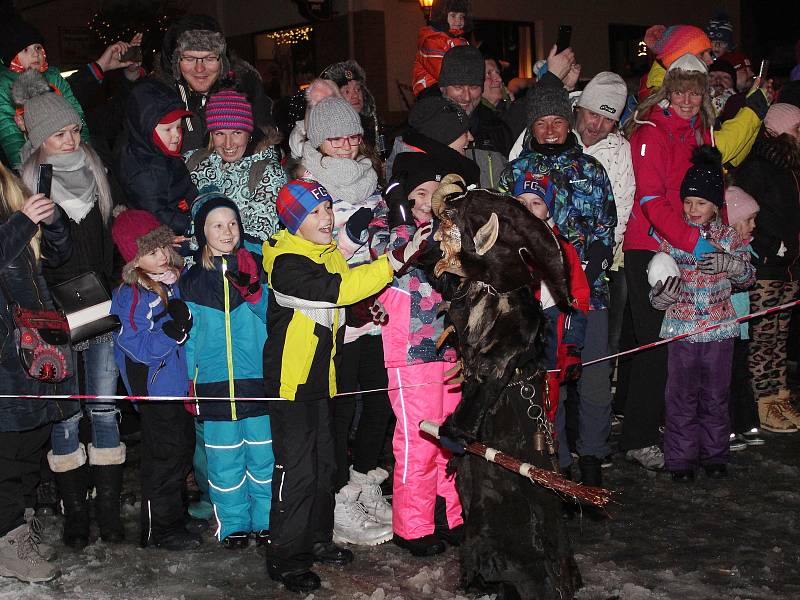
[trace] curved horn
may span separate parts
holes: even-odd
[[[431,200],[431,206],[433,214],[439,218],[442,217],[443,204],[447,197],[454,194],[463,194],[466,190],[466,184],[463,178],[459,175],[451,173],[445,176],[441,181],[435,192],[433,194]]]

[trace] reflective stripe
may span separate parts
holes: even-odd
[[[205,442],[205,447],[207,448],[218,449],[233,449],[241,447],[245,442],[246,441],[242,441],[237,444],[233,445],[214,445],[206,443]]]
[[[408,462],[409,442],[408,433],[406,413],[404,403],[403,389],[401,379],[400,369],[396,367],[396,372],[398,381],[397,385],[399,389],[399,394],[401,406],[402,421],[404,436],[404,459],[402,481],[405,485],[407,476]]]
[[[151,504],[149,499],[147,502],[148,522],[148,529],[147,538],[146,538],[149,543],[150,539],[151,541],[152,529]]]
[[[272,440],[258,441],[253,441],[245,439],[243,442],[249,445],[261,445],[272,444]]]
[[[221,488],[215,485],[209,480],[209,485],[219,492],[230,492],[235,490],[241,487],[245,483],[247,476],[245,475],[242,480],[239,484],[233,487],[229,488]]]
[[[272,482],[272,479],[264,480],[265,481],[258,480],[252,476],[252,474],[248,471],[246,471],[246,476],[250,478],[253,482],[260,484],[268,484]]]
[[[227,263],[223,256],[222,263],[225,326],[225,331],[227,360],[229,391],[229,396],[232,400],[235,396],[234,373],[233,365],[232,350],[229,287],[228,280],[225,276],[227,269]],[[236,411],[236,403],[233,399],[231,402],[231,420],[237,420]]]
[[[285,471],[282,471],[281,476],[281,483],[279,489],[278,500],[282,502],[282,491],[284,483],[285,473]]]
[[[214,515],[217,522],[217,529],[214,535],[219,540],[220,540],[221,530],[221,522],[218,516],[216,504],[212,504],[214,512]]]

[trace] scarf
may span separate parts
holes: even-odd
[[[323,156],[319,151],[311,147],[311,143],[305,143],[303,150],[302,163],[311,174],[313,178],[324,186],[334,199],[343,200],[352,204],[358,204],[377,190],[378,178],[371,161],[363,156],[354,160],[343,158]]]
[[[164,272],[159,274],[155,273],[146,273],[151,280],[168,285],[174,284],[177,280],[177,273],[175,269],[169,268]]]
[[[89,213],[97,201],[97,186],[94,176],[87,163],[84,149],[80,147],[71,153],[49,155],[47,159],[53,166],[53,174],[51,194],[51,199],[63,209],[71,220],[78,224]]]

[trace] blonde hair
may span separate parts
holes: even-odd
[[[711,100],[707,74],[697,71],[685,71],[681,69],[674,69],[667,72],[661,87],[640,103],[634,112],[624,125],[624,135],[628,138],[642,125],[649,123],[645,119],[653,107],[665,102],[669,105],[671,93],[690,90],[704,94],[699,114],[703,127],[707,129],[712,129],[715,121],[715,114]]]
[[[200,263],[202,267],[207,270],[214,270],[215,268],[213,261],[213,254],[208,244],[206,244],[202,249],[201,254]]]
[[[21,211],[24,204],[29,195],[28,191],[23,184],[13,173],[0,163],[0,210],[6,219],[11,216],[14,212]],[[30,240],[30,246],[37,262],[41,257],[40,253],[41,231],[41,227],[37,225],[37,230]]]

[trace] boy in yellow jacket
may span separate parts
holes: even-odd
[[[408,244],[367,264],[350,269],[332,239],[333,222],[332,199],[323,186],[311,180],[293,180],[282,187],[277,200],[277,212],[286,229],[276,234],[263,245],[264,266],[271,290],[267,314],[269,336],[264,351],[264,375],[267,397],[282,397],[271,403],[270,411],[275,459],[270,540],[267,549],[267,569],[271,578],[282,583],[290,590],[308,593],[320,587],[320,578],[310,569],[314,562],[343,565],[353,561],[353,553],[332,543],[334,500],[333,478],[335,467],[334,446],[327,402],[336,394],[337,350],[344,341],[344,308],[378,293],[424,249],[431,227],[420,228]]]

